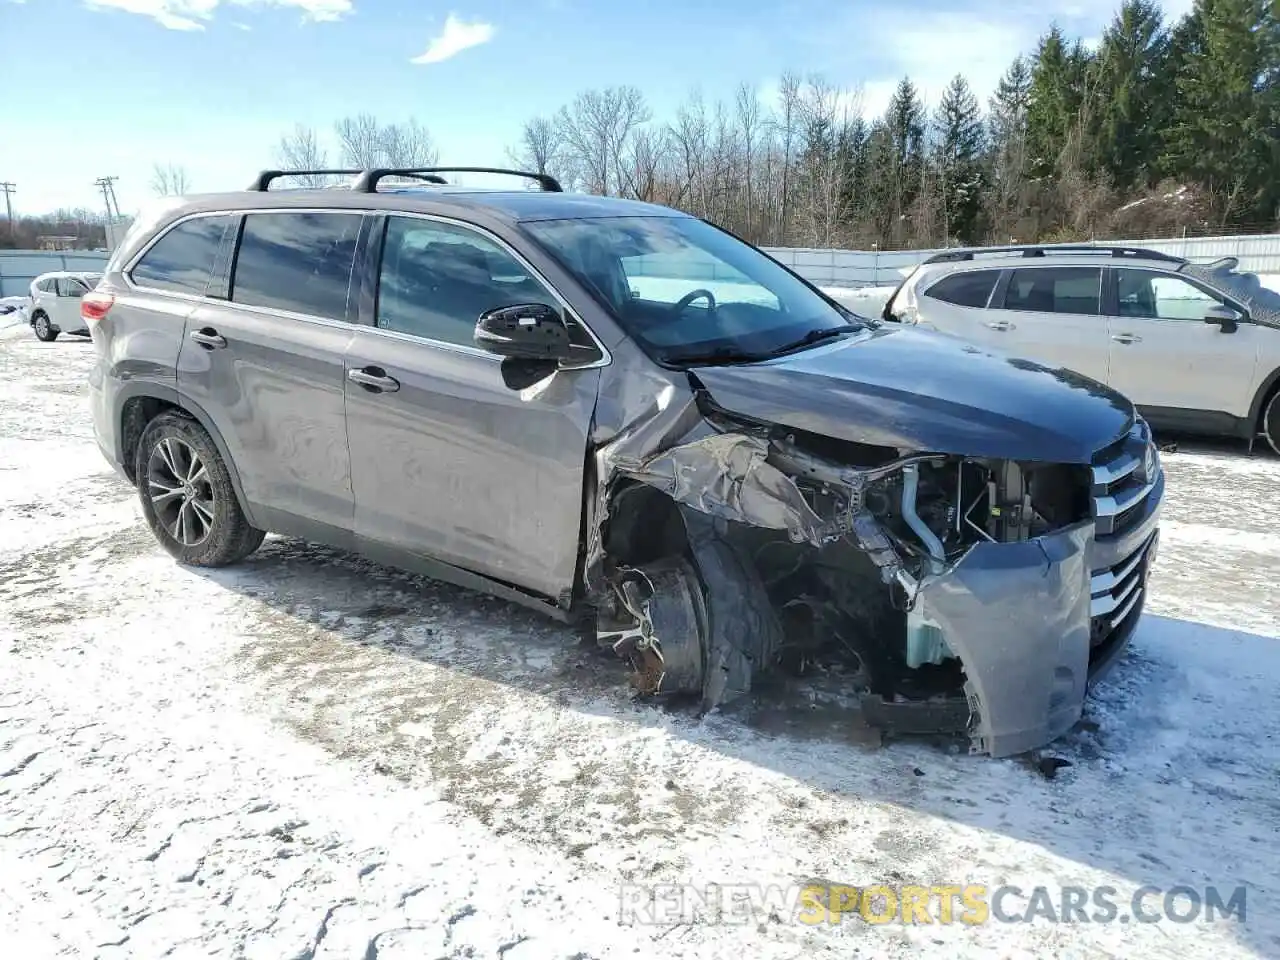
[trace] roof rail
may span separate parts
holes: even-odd
[[[361,175],[352,187],[353,191],[359,192],[376,193],[379,180],[388,177],[412,177],[416,175],[448,173],[482,173],[522,177],[536,181],[544,192],[563,192],[561,185],[555,178],[549,175],[502,168],[480,167],[423,167],[419,168],[380,168],[363,171],[355,171]],[[424,178],[434,182],[445,183],[440,177]]]
[[[277,178],[289,176],[316,175],[338,176],[342,175],[353,176],[363,174],[363,169],[315,169],[311,170],[262,170],[248,189],[252,191],[263,192],[267,191],[271,182]]]
[[[1025,258],[1037,258],[1059,254],[1100,254],[1122,259],[1127,258],[1152,260],[1182,264],[1188,262],[1183,258],[1149,249],[1101,244],[1082,245],[1030,245],[999,247],[976,248],[944,252],[927,258],[924,263],[928,264],[975,260],[975,255],[996,254],[1018,254]]]

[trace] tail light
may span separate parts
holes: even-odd
[[[105,317],[114,303],[114,298],[111,294],[95,291],[90,291],[81,298],[81,312],[82,318],[90,328]]]

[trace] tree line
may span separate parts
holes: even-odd
[[[553,115],[526,121],[510,159],[524,168],[554,175],[574,188],[667,204],[719,223],[758,244],[895,248],[1197,233],[1276,227],[1280,197],[1280,21],[1272,0],[1197,0],[1189,14],[1170,24],[1155,0],[1125,0],[1095,48],[1051,26],[1032,51],[1014,58],[984,110],[965,76],[957,75],[930,106],[908,76],[899,83],[883,116],[865,117],[858,91],[839,88],[819,77],[783,76],[774,102],[765,102],[745,83],[731,100],[709,102],[695,92],[669,119],[656,119],[640,90],[627,86],[583,91]]]

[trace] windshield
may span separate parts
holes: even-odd
[[[755,248],[702,221],[684,217],[621,217],[526,222],[523,226],[606,305],[629,335],[652,357],[667,363],[749,360],[764,358],[861,327],[862,319],[834,305]]]
[[[1230,259],[1205,265],[1187,264],[1182,267],[1182,271],[1207,282],[1249,307],[1255,317],[1275,323],[1280,322],[1280,294],[1262,285],[1257,274],[1235,272],[1236,260]]]

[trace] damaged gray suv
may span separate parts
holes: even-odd
[[[318,541],[583,623],[630,664],[642,693],[696,695],[705,709],[744,695],[764,672],[825,663],[847,678],[869,722],[894,730],[967,734],[974,750],[1000,756],[1036,748],[1073,727],[1089,684],[1124,649],[1142,612],[1165,481],[1148,428],[1128,401],[1092,380],[936,334],[855,316],[754,247],[703,221],[660,206],[564,192],[550,176],[525,174],[540,190],[486,191],[451,185],[439,169],[345,171],[341,187],[271,191],[281,172],[265,172],[248,191],[181,199],[138,221],[81,307],[97,350],[90,391],[97,438],[106,456],[138,489],[143,513],[161,544],[181,562],[218,567],[245,559],[269,531]]]

